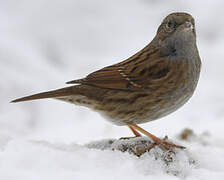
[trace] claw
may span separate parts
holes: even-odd
[[[169,142],[167,142],[168,138],[168,136],[166,136],[162,139],[161,139],[146,131],[140,127],[135,124],[129,124],[128,127],[129,125],[132,129],[137,130],[144,134],[153,140],[155,145],[157,145],[161,146],[165,149],[169,151],[172,151],[172,148],[186,149],[185,148],[184,146],[177,145],[173,143]]]
[[[169,142],[165,141],[169,138],[166,136],[162,139],[160,139],[154,140],[155,144],[161,146],[165,149],[167,150],[171,150],[173,148],[185,149],[186,147],[178,145],[177,145],[171,142]]]
[[[132,137],[122,137],[118,139],[120,140],[127,140],[138,137],[139,136],[134,136]]]

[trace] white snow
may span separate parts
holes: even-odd
[[[220,0],[187,0],[160,1],[150,0],[115,0],[111,1],[95,0],[64,0],[38,0],[0,1],[0,111],[0,180],[27,179],[31,180],[84,179],[167,179],[208,180],[212,179],[219,180],[224,180],[224,98],[223,94],[224,88],[224,60],[224,29],[223,12],[224,2]],[[168,167],[164,166],[162,161],[154,160],[150,154],[146,154],[138,158],[130,154],[117,151],[91,149],[87,148],[85,144],[111,138],[129,137],[131,133],[128,128],[115,126],[106,121],[97,113],[81,107],[54,100],[46,100],[16,104],[10,104],[9,101],[15,98],[42,91],[64,87],[64,82],[83,77],[87,74],[102,67],[118,62],[132,55],[151,41],[162,19],[168,14],[175,11],[185,11],[191,13],[196,19],[197,42],[203,65],[200,80],[195,95],[185,106],[176,112],[160,120],[142,125],[143,128],[156,135],[162,137],[166,135],[180,144],[187,146],[187,152],[179,152],[173,164]],[[188,142],[180,141],[175,136],[186,127],[194,130],[200,137]],[[177,176],[166,173],[167,169],[182,172]],[[188,164],[189,157],[195,160],[195,164]],[[202,132],[208,132],[210,136],[201,136]]]

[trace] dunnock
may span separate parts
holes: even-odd
[[[160,145],[166,149],[170,149],[171,147],[184,148],[183,146],[176,145],[163,139],[160,139],[141,128],[136,124],[144,123],[158,119],[175,111],[187,102],[193,94],[199,78],[201,62],[196,44],[195,23],[193,18],[190,14],[180,12],[174,13],[167,16],[159,27],[155,38],[145,48],[126,60],[121,62],[104,68],[90,74],[84,78],[67,82],[67,84],[77,84],[77,85],[52,91],[45,92],[14,100],[13,102],[17,102],[24,101],[47,98],[53,98],[79,105],[85,106],[99,112],[112,122],[118,125],[127,125],[136,136],[140,136],[140,132],[151,138],[156,144]]]

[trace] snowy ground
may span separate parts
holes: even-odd
[[[111,1],[95,0],[67,0],[63,1],[57,0],[19,0],[0,0],[0,76],[0,176],[1,180],[27,179],[32,180],[47,179],[99,179],[170,179],[205,180],[213,178],[217,180],[224,179],[224,98],[223,94],[224,88],[224,60],[224,29],[223,12],[224,2],[220,0],[187,0],[160,1],[152,0],[115,0]],[[179,111],[160,120],[142,125],[146,129],[161,137],[168,134],[170,138],[188,147],[188,151],[197,163],[190,166],[186,163],[186,155],[180,151],[172,168],[181,170],[182,174],[178,176],[167,174],[162,163],[154,160],[147,154],[139,158],[127,153],[106,150],[104,151],[89,149],[83,145],[90,142],[110,138],[117,138],[131,135],[127,127],[118,127],[107,122],[98,114],[81,107],[77,107],[55,100],[47,100],[15,104],[9,104],[9,101],[15,98],[46,90],[64,87],[64,82],[74,79],[83,77],[87,74],[104,66],[113,64],[130,56],[146,45],[154,36],[158,26],[163,18],[168,14],[175,11],[185,11],[190,13],[195,17],[198,39],[198,45],[203,65],[201,76],[197,91],[191,100]],[[188,142],[178,141],[176,135],[185,127],[192,128],[197,135],[207,131],[210,137]]]

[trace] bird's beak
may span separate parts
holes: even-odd
[[[194,28],[193,24],[191,22],[187,21],[184,23],[184,28],[188,29],[192,31]]]

